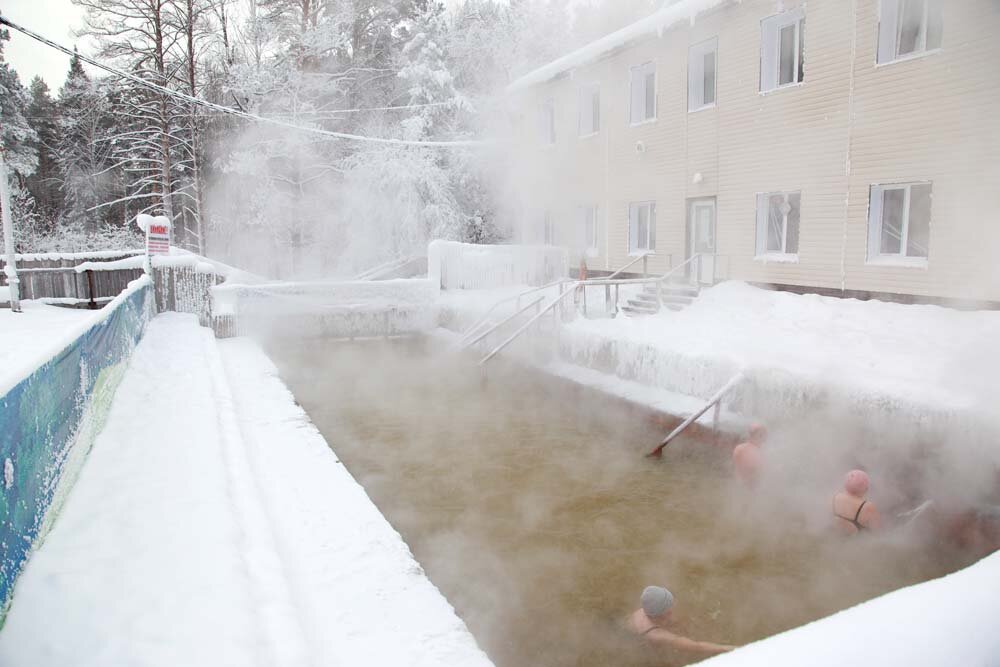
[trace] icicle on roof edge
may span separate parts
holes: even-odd
[[[682,20],[687,18],[693,24],[697,16],[730,0],[683,0],[660,10],[645,18],[590,43],[522,76],[510,84],[506,89],[507,94],[512,93],[549,81],[564,72],[592,62],[612,51],[634,40],[656,33],[660,36],[667,29]]]

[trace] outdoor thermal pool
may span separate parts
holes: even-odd
[[[673,443],[660,462],[641,455],[662,438],[664,431],[607,398],[516,366],[496,364],[485,384],[473,361],[428,340],[347,342],[285,339],[266,345],[282,376],[335,451],[406,542],[498,667],[688,664],[697,657],[656,654],[622,631],[622,624],[646,584],[664,584],[675,593],[681,632],[698,639],[743,645],[903,586],[939,576],[969,564],[960,554],[888,538],[844,540],[809,526],[786,502],[741,490],[730,477],[728,448],[688,439]],[[816,503],[828,503],[834,489],[817,490]]]

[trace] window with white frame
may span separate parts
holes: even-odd
[[[598,255],[598,207],[593,205],[580,206],[580,219],[582,239],[581,247],[587,256],[594,256]]]
[[[600,129],[600,88],[598,83],[581,86],[579,96],[579,136],[583,137],[592,135],[598,133]]]
[[[877,62],[881,64],[901,59],[940,48],[943,28],[942,11],[942,0],[881,0],[880,6]]]
[[[801,192],[777,192],[758,194],[757,209],[757,231],[756,254],[761,257],[774,256],[792,257],[798,254],[800,219]]]
[[[554,144],[556,139],[555,101],[550,99],[543,102],[540,111],[540,130],[543,143],[549,145]]]
[[[764,92],[801,83],[804,79],[804,10],[800,9],[765,18],[761,23],[761,57],[760,90]]]
[[[695,111],[707,107],[714,106],[716,99],[716,79],[718,38],[713,38],[689,48],[688,95],[689,111]]]
[[[656,202],[638,202],[630,204],[629,209],[629,253],[635,255],[655,251]]]
[[[932,183],[896,184],[873,185],[870,190],[868,261],[896,258],[914,258],[925,261],[928,255],[931,215]]]
[[[630,68],[630,124],[637,124],[656,119],[656,70],[655,63],[650,62]]]
[[[546,245],[555,245],[556,241],[555,234],[555,222],[551,211],[546,210],[543,215],[543,243]]]

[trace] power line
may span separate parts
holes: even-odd
[[[267,118],[207,101],[161,86],[120,70],[78,53],[24,27],[19,25],[0,15],[0,24],[5,25],[35,40],[104,71],[165,95],[205,108],[221,113],[297,131],[306,132],[343,140],[391,145],[436,148],[476,147],[485,145],[489,142],[478,140],[452,141],[415,141],[357,135],[301,126],[271,118]]]

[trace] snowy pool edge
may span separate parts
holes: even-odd
[[[255,342],[245,338],[217,341],[252,464],[261,475],[258,480],[263,500],[272,516],[282,518],[272,523],[310,652],[320,664],[390,664],[486,667],[493,665],[445,597],[429,579],[398,532],[389,523],[340,460],[281,379],[275,365]]]

